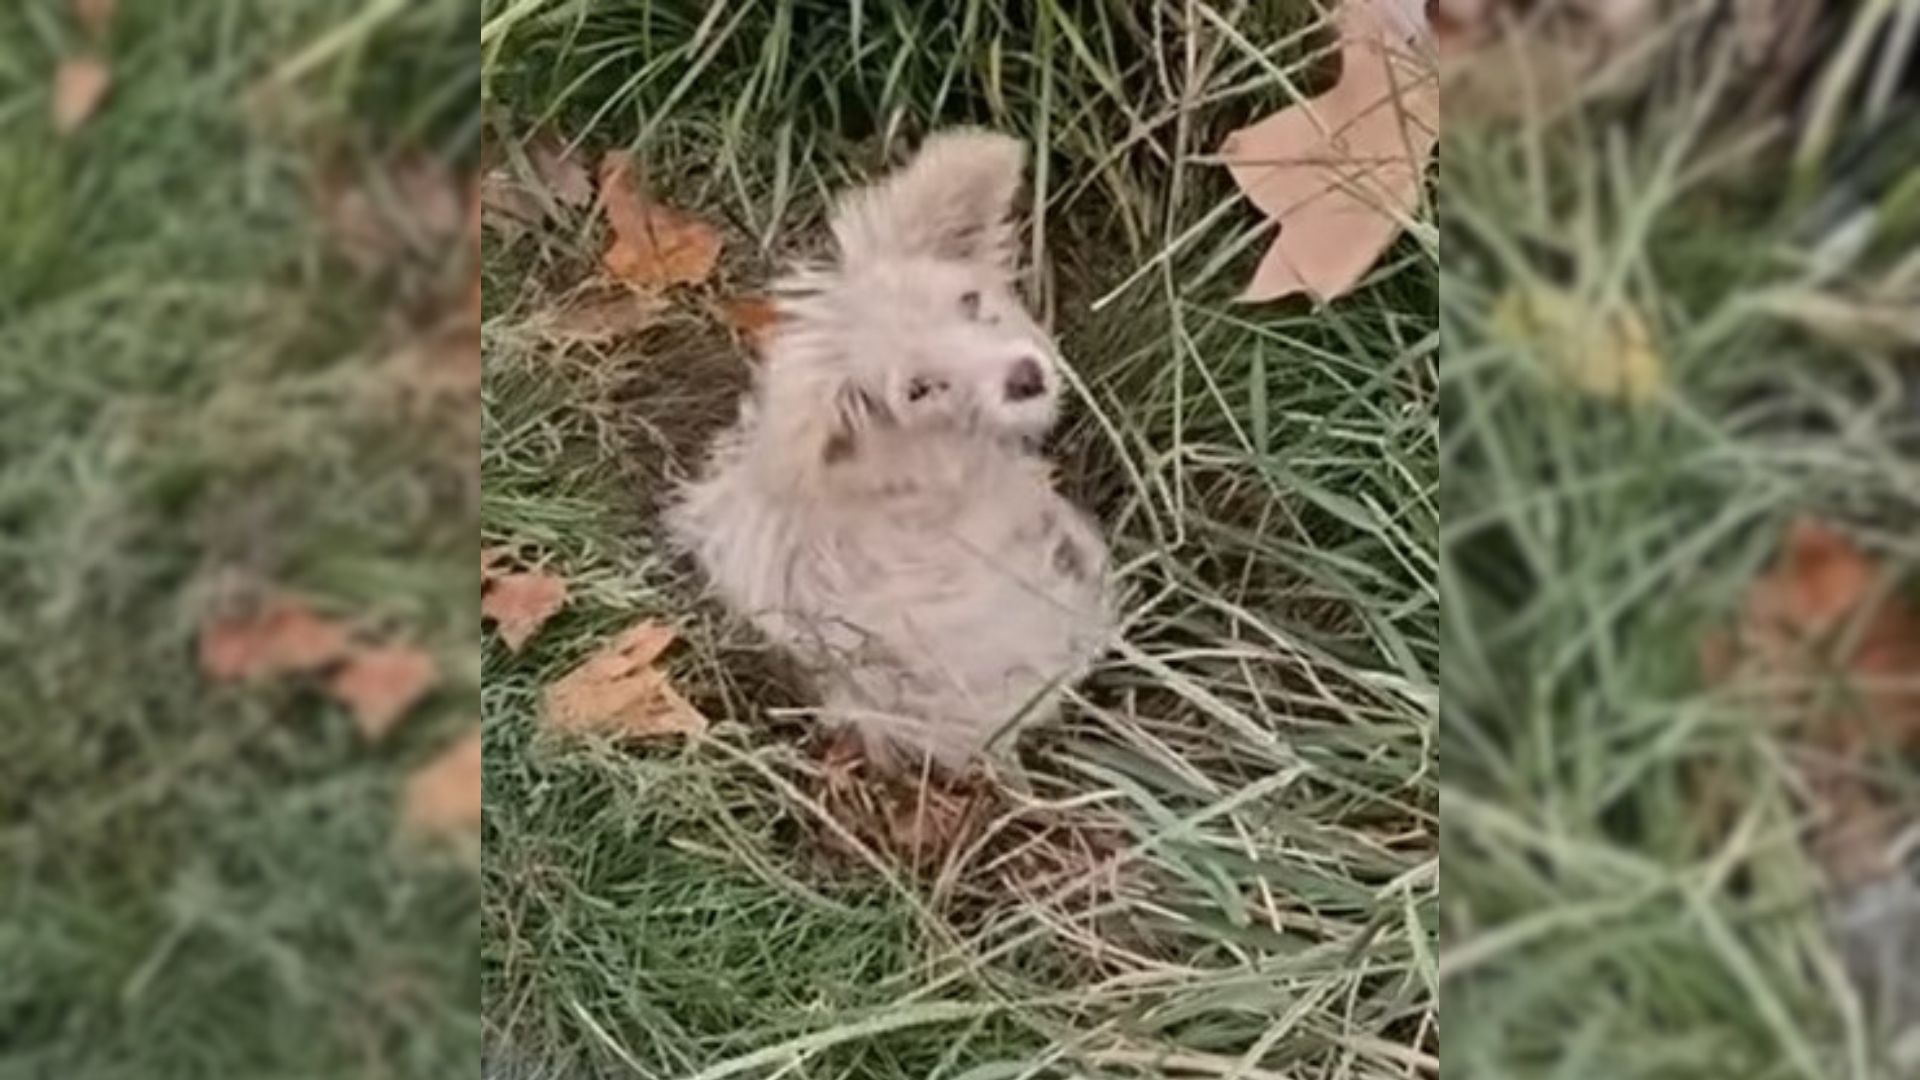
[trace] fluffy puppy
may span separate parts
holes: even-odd
[[[780,322],[736,425],[716,440],[700,478],[682,487],[668,515],[671,530],[728,605],[799,662],[817,687],[824,721],[857,730],[872,758],[885,767],[926,756],[945,769],[959,770],[1003,731],[1050,716],[1060,695],[1110,643],[1113,621],[1106,548],[1091,521],[1052,489],[1049,466],[1033,449],[1055,419],[1062,382],[1056,346],[1023,308],[1013,291],[1014,235],[1010,214],[1025,159],[1016,140],[973,129],[930,136],[910,164],[876,185],[844,196],[831,220],[838,263],[796,272],[778,288]]]

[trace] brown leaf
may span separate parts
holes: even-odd
[[[560,138],[549,131],[541,131],[526,144],[528,160],[535,174],[559,203],[571,207],[583,207],[591,203],[595,194],[593,182],[586,167],[579,161]]]
[[[72,7],[75,18],[89,35],[97,39],[106,35],[116,14],[117,0],[72,0]]]
[[[438,667],[432,655],[414,646],[388,645],[354,653],[328,684],[328,692],[352,712],[363,735],[370,741],[378,741],[415,705],[425,697],[439,681]]]
[[[504,169],[494,169],[481,178],[479,189],[484,227],[510,240],[515,239],[525,230],[543,221],[544,210],[537,197],[525,188]]]
[[[767,346],[779,323],[779,312],[775,303],[767,296],[747,295],[721,301],[722,314],[729,325],[745,340],[755,353],[764,355]]]
[[[602,259],[611,276],[646,290],[704,281],[714,270],[721,246],[719,234],[701,220],[644,198],[637,190],[631,157],[623,151],[609,151],[603,159],[600,172],[600,195],[613,238]]]
[[[112,83],[111,71],[103,60],[90,56],[78,56],[63,60],[56,71],[52,105],[52,117],[56,130],[63,135],[73,134],[92,117],[103,101]]]
[[[350,635],[346,625],[317,616],[299,600],[282,598],[247,616],[214,620],[203,627],[199,640],[199,662],[203,673],[216,681],[229,682],[317,671],[343,658],[350,651]]]
[[[575,301],[556,311],[545,313],[535,321],[535,327],[544,338],[556,344],[603,343],[627,337],[651,326],[668,306],[664,298],[655,293],[634,291],[623,286]]]
[[[414,252],[437,258],[448,257],[475,224],[470,208],[473,194],[445,162],[430,153],[406,153],[377,167],[364,170],[334,170],[321,179],[317,200],[335,246],[364,273],[372,274]]]
[[[1439,126],[1439,89],[1432,63],[1410,54],[1407,29],[1399,24],[1385,0],[1346,0],[1334,16],[1341,36],[1342,73],[1329,91],[1230,134],[1220,150],[1237,185],[1258,208],[1280,225],[1279,236],[1261,261],[1241,300],[1271,300],[1304,291],[1322,303],[1352,290],[1400,232],[1400,219],[1415,212]]]
[[[407,781],[400,814],[402,827],[409,832],[428,835],[452,833],[475,827],[481,821],[483,801],[483,744],[480,730],[475,728],[434,758],[414,771]]]
[[[1804,517],[1790,525],[1776,561],[1749,585],[1732,646],[1702,649],[1707,677],[1762,675],[1768,696],[1754,696],[1755,706],[1785,714],[1802,750],[1800,769],[1818,818],[1813,840],[1814,855],[1837,881],[1854,885],[1892,872],[1891,853],[1899,819],[1890,809],[1897,795],[1873,780],[1870,759],[1877,747],[1920,750],[1920,612],[1895,586],[1886,568],[1831,523]],[[1851,684],[1846,694],[1822,694],[1820,684],[1838,675]]]
[[[494,620],[501,638],[511,653],[517,653],[548,619],[564,606],[568,594],[567,583],[561,578],[538,572],[525,572],[495,576],[483,589],[481,608],[483,617]]]
[[[657,623],[643,622],[628,629],[598,653],[546,689],[544,704],[544,721],[553,728],[570,732],[596,731],[638,737],[700,733],[706,731],[708,721],[670,686],[665,673],[652,666],[676,638],[674,631]]]

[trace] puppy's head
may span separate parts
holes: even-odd
[[[1054,421],[1061,383],[1056,347],[1021,305],[1013,289],[1013,229],[1009,216],[1023,166],[1023,147],[1013,139],[972,129],[932,135],[908,165],[880,182],[843,198],[831,222],[840,253],[837,267],[796,276],[763,378],[768,420],[786,415],[792,451],[829,468],[857,456],[863,435],[877,428],[953,430],[1024,439],[1041,435]]]

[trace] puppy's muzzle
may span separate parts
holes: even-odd
[[[1039,396],[1046,390],[1044,375],[1038,363],[1029,357],[1017,361],[1008,377],[1005,386],[1005,394],[1008,401],[1015,402],[1025,401]]]

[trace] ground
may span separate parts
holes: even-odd
[[[0,4],[0,972],[0,1077],[442,1077],[478,1072],[478,878],[456,852],[403,850],[394,844],[395,804],[408,771],[473,722],[478,710],[472,442],[448,416],[416,414],[391,393],[382,365],[395,344],[384,294],[334,253],[311,196],[324,159],[357,162],[426,139],[452,156],[475,150],[471,15],[456,0],[374,15],[350,0],[213,4],[184,0],[124,3],[104,41],[90,44],[62,1]],[[424,643],[441,662],[443,685],[385,744],[364,745],[345,710],[303,684],[215,687],[196,668],[196,631],[219,595],[252,586],[298,592],[324,612]],[[92,48],[109,60],[115,86],[95,116],[69,136],[47,119],[55,63]],[[254,93],[296,59],[308,72],[272,101]]]
[[[490,1054],[505,1066],[668,1077],[849,1077],[1406,1075],[1436,1069],[1438,502],[1436,236],[1424,218],[1362,290],[1323,310],[1232,302],[1267,235],[1208,156],[1228,132],[1289,102],[1281,71],[1305,75],[1307,9],[1282,5],[1231,25],[1210,8],[1148,14],[1085,4],[976,3],[958,19],[933,6],[809,3],[712,9],[696,4],[492,5],[486,96],[501,154],[545,124],[584,154],[631,148],[658,195],[726,230],[723,264],[643,332],[601,345],[555,343],[542,322],[596,269],[598,225],[589,209],[529,233],[505,225],[486,234],[484,537],[571,580],[575,599],[520,655],[486,644],[485,1000]],[[1055,328],[1079,386],[1052,446],[1066,491],[1099,514],[1123,572],[1128,646],[1105,660],[1059,724],[1024,751],[1033,792],[994,823],[992,839],[925,864],[905,852],[833,842],[841,791],[807,726],[782,714],[805,697],[747,630],[720,612],[659,532],[660,499],[732,413],[751,355],[722,319],[725,300],[758,290],[785,258],[820,247],[825,197],[897,160],[930,128],[967,121],[1018,134],[1039,152],[1030,179],[1027,290]],[[638,747],[540,737],[539,690],[620,628],[642,618],[672,623],[685,639],[666,661],[674,679],[716,723],[702,741]]]

